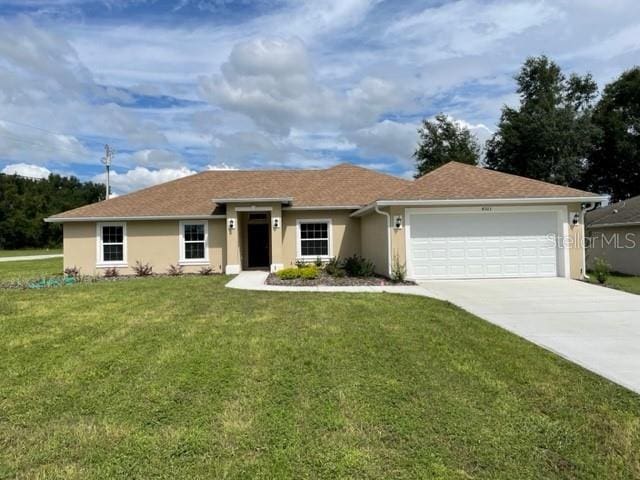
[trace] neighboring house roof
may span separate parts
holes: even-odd
[[[428,173],[389,196],[382,196],[378,199],[391,200],[442,200],[465,199],[502,199],[531,198],[598,197],[597,195],[584,191],[487,169],[457,162],[450,162]]]
[[[257,170],[251,171],[233,170],[207,171],[140,190],[132,193],[67,211],[49,218],[54,221],[83,218],[118,218],[204,216],[224,213],[224,206],[214,203],[215,198],[225,203],[234,199],[250,201],[279,200],[294,207],[349,207],[356,208],[374,201],[381,196],[386,196],[410,183],[410,181],[350,164],[341,164],[331,168],[319,170]]]
[[[225,214],[225,204],[234,201],[256,202],[276,201],[293,208],[345,208],[359,209],[357,213],[373,208],[375,202],[476,199],[568,199],[601,198],[592,193],[455,162],[450,162],[414,181],[407,180],[350,164],[342,164],[323,170],[260,170],[246,171],[236,170],[208,171],[154,186],[121,196],[51,216],[48,221],[113,218],[156,218],[160,217],[191,218]]]
[[[591,228],[609,226],[640,225],[640,195],[632,198],[612,204],[602,208],[597,209],[587,213],[586,218],[586,225]]]

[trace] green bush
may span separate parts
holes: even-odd
[[[343,277],[347,274],[341,265],[341,260],[337,257],[333,257],[325,264],[324,269],[327,274],[331,276],[338,277]]]
[[[284,280],[290,280],[299,278],[301,275],[301,271],[304,268],[293,267],[280,270],[275,274],[281,279]]]
[[[391,272],[391,281],[400,283],[404,282],[406,277],[406,267],[404,263],[401,263],[398,254],[394,254]]]
[[[342,267],[346,272],[347,275],[354,277],[366,277],[373,276],[375,268],[374,264],[370,261],[356,254],[346,258],[342,263]]]
[[[318,276],[318,267],[315,266],[317,265],[310,265],[303,268],[299,269],[299,274],[302,279],[310,280],[312,279],[316,279]]]
[[[594,263],[594,267],[593,271],[597,281],[601,284],[605,283],[609,276],[611,271],[611,266],[604,259],[600,258],[596,258]]]

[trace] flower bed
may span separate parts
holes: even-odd
[[[384,277],[378,276],[356,277],[351,277],[347,276],[339,277],[329,275],[323,271],[320,271],[315,279],[305,279],[301,278],[287,279],[282,279],[273,273],[269,275],[266,281],[266,285],[289,286],[377,286],[400,285],[414,285],[414,283],[409,281],[399,282],[394,282]]]

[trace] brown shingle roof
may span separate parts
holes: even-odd
[[[586,218],[586,223],[588,227],[597,227],[603,225],[613,225],[640,224],[640,195],[632,198],[603,207],[587,213]]]
[[[584,197],[596,195],[579,190],[454,162],[450,162],[413,182],[350,164],[341,164],[325,170],[264,170],[242,171],[238,170],[208,171],[147,188],[125,195],[64,212],[50,218],[57,220],[84,218],[110,218],[182,216],[200,216],[223,213],[225,206],[213,204],[213,199],[250,198],[291,198],[294,207],[360,207],[378,200],[484,199],[515,198]]]
[[[212,199],[247,198],[276,198],[291,197],[293,206],[307,207],[316,206],[352,206],[356,208],[386,196],[411,182],[350,164],[341,164],[334,167],[322,170],[265,170],[243,171],[237,170],[207,171],[144,189],[105,201],[99,202],[55,215],[52,219],[128,217],[205,215],[224,212],[213,204]]]
[[[423,176],[389,196],[380,198],[387,200],[434,200],[457,199],[483,199],[526,198],[572,197],[597,196],[591,193],[580,190],[552,184],[515,175],[508,174],[457,162],[450,162]]]

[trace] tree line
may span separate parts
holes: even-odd
[[[12,175],[0,174],[0,249],[40,248],[60,246],[62,242],[62,227],[58,224],[45,223],[44,218],[57,213],[104,199],[104,186],[91,182],[82,182],[74,177],[68,177],[52,174],[47,179],[33,179]]]
[[[640,194],[640,66],[623,72],[617,79],[605,86],[599,98],[597,85],[590,75],[565,75],[557,64],[545,56],[529,57],[515,77],[519,102],[518,107],[503,106],[496,132],[484,145],[484,166],[495,170],[610,195],[615,202]],[[424,120],[419,130],[419,143],[414,155],[417,165],[417,178],[451,160],[472,164],[481,163],[482,149],[474,135],[442,112],[432,120]]]

